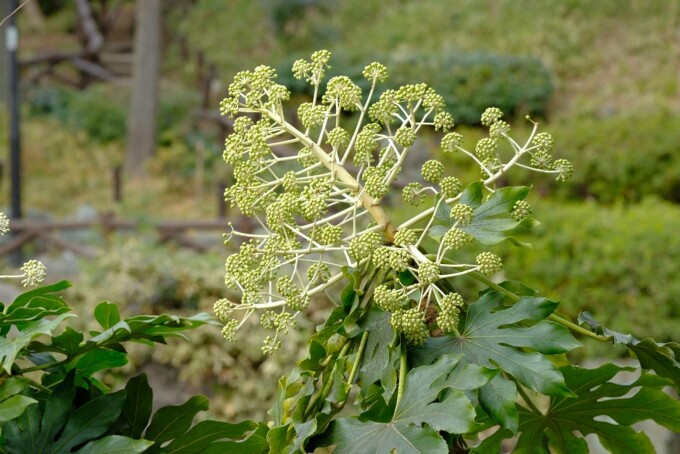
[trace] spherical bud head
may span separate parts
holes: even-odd
[[[405,271],[408,267],[411,260],[411,256],[407,250],[403,249],[391,249],[388,264],[389,268],[397,272],[401,272]]]
[[[439,312],[437,319],[437,323],[440,329],[446,333],[456,333],[458,326],[460,318],[459,312],[455,311],[456,312]]]
[[[498,141],[491,138],[484,138],[479,141],[476,146],[475,150],[475,154],[482,160],[496,157],[496,153],[498,146]]]
[[[318,237],[318,242],[323,245],[333,245],[338,243],[342,240],[343,230],[341,226],[327,224],[319,228]]]
[[[364,188],[367,194],[374,198],[379,199],[385,196],[389,192],[389,188],[385,182],[384,177],[380,174],[375,174],[365,177]]]
[[[550,153],[554,147],[554,139],[550,133],[542,132],[535,135],[532,141],[533,144],[537,146],[538,151],[541,151],[546,153]]]
[[[416,244],[418,240],[418,235],[412,230],[404,228],[397,231],[394,238],[394,244],[398,246],[408,246]]]
[[[411,102],[415,102],[424,97],[428,89],[427,85],[424,82],[419,84],[410,84],[402,86],[398,89],[397,94],[397,99],[400,101]]]
[[[229,342],[235,341],[235,337],[238,327],[238,321],[234,319],[229,319],[231,320],[226,321],[221,331],[222,336]]]
[[[306,60],[302,59],[298,59],[293,63],[292,70],[293,74],[296,79],[301,79],[305,78],[307,73],[308,73],[310,64]]]
[[[495,107],[489,107],[484,112],[481,117],[481,121],[482,125],[486,126],[490,126],[495,123],[502,118],[503,112],[499,109]]]
[[[318,163],[318,159],[314,155],[312,151],[309,148],[305,147],[298,151],[298,155],[297,160],[300,165],[305,168],[309,168]]]
[[[277,280],[276,287],[277,290],[283,297],[287,297],[294,294],[298,293],[300,291],[295,286],[290,276],[282,276]]]
[[[488,252],[483,252],[477,256],[476,260],[479,267],[479,272],[487,276],[491,276],[499,272],[503,269],[503,265],[500,257],[492,253]]]
[[[394,121],[394,115],[397,112],[398,108],[396,104],[397,100],[397,92],[394,90],[387,90],[382,93],[380,97],[369,109],[369,116],[372,121],[384,124],[386,125]]]
[[[5,213],[0,212],[0,235],[4,235],[4,234],[9,232],[10,231],[9,224],[9,219],[5,214]]]
[[[425,162],[422,166],[421,170],[421,174],[424,180],[434,183],[436,183],[440,181],[444,172],[444,165],[440,161],[432,159]]]
[[[313,52],[311,56],[311,60],[315,65],[319,66],[323,65],[326,66],[330,60],[332,53],[327,50],[324,49]]]
[[[311,103],[302,103],[298,108],[297,114],[300,121],[305,128],[310,128],[316,125],[322,124],[324,120],[326,112],[326,108],[324,106],[320,105],[315,106]]]
[[[274,353],[280,349],[282,345],[281,341],[270,336],[267,336],[264,340],[261,349],[264,355],[270,355]]]
[[[341,149],[346,148],[350,141],[350,136],[347,131],[340,127],[336,127],[328,133],[327,142],[335,149]]]
[[[462,185],[461,181],[457,178],[452,176],[448,176],[441,179],[439,183],[442,195],[446,198],[452,198],[457,196],[461,193],[462,189]]]
[[[297,311],[301,311],[305,310],[309,307],[310,303],[310,297],[306,294],[298,293],[288,297],[286,300],[287,305],[293,310]]]
[[[402,191],[402,196],[406,204],[413,206],[417,206],[421,204],[425,197],[422,184],[415,182],[411,182],[406,185]]]
[[[572,177],[574,172],[573,165],[568,160],[562,159],[557,159],[554,164],[554,169],[558,171],[557,181],[563,182],[567,180]]]
[[[230,319],[233,312],[233,305],[227,298],[223,298],[216,301],[213,306],[213,310],[216,317],[220,320],[224,322],[228,321]]]
[[[441,146],[444,152],[448,153],[456,151],[456,147],[460,146],[462,142],[462,135],[456,132],[450,132],[443,137],[441,141]]]
[[[40,261],[34,260],[28,260],[20,269],[23,274],[23,278],[24,278],[21,282],[24,287],[31,287],[39,285],[43,282],[46,276],[46,268]]]
[[[445,102],[442,96],[436,93],[435,89],[428,88],[423,97],[423,107],[428,110],[433,110],[436,112],[442,111],[445,107]]]
[[[283,175],[282,181],[282,185],[285,192],[293,194],[298,194],[299,190],[298,179],[294,171],[290,171]]]
[[[416,139],[416,135],[415,131],[411,128],[406,126],[401,126],[396,132],[394,136],[394,141],[399,145],[405,148],[410,146],[414,143]]]
[[[355,164],[359,165],[364,164],[368,165],[372,163],[372,153],[379,147],[379,143],[377,135],[381,128],[378,124],[372,123],[365,126],[357,136],[355,147],[356,152],[355,159]]]
[[[531,166],[540,169],[552,169],[553,165],[552,156],[544,151],[536,151],[532,156],[530,162]]]
[[[326,104],[332,104],[336,99],[341,109],[349,111],[357,110],[361,102],[361,88],[356,85],[352,80],[345,76],[336,76],[329,80],[326,88],[326,92],[323,97],[323,102]]]
[[[308,280],[313,283],[314,282],[325,282],[331,277],[331,273],[329,267],[324,263],[314,263],[309,267],[307,274]]]
[[[435,131],[439,131],[440,129],[444,132],[447,132],[454,127],[454,121],[452,116],[447,112],[442,111],[436,114],[433,121],[435,129]]]
[[[489,130],[489,134],[491,138],[496,140],[506,135],[511,129],[509,124],[504,121],[500,120],[490,126]]]
[[[381,285],[375,288],[373,297],[376,304],[382,309],[388,312],[394,312],[400,309],[402,305],[406,302],[406,297],[403,290],[391,289],[384,285]]]
[[[512,218],[517,221],[521,221],[532,214],[532,208],[529,203],[523,200],[518,200],[515,204],[511,213]]]
[[[364,68],[362,73],[365,78],[370,81],[382,82],[386,81],[388,77],[388,73],[387,68],[383,65],[377,62],[372,62]]]
[[[415,346],[422,345],[429,336],[429,332],[427,328],[425,314],[416,308],[405,310],[401,316],[401,331],[409,344]]]
[[[435,263],[427,261],[420,264],[417,272],[417,276],[419,281],[421,285],[425,286],[433,284],[439,280],[439,266]]]
[[[442,241],[445,247],[451,249],[455,250],[459,249],[463,247],[471,241],[471,236],[460,229],[453,227],[443,236]]]
[[[381,245],[382,239],[381,235],[376,232],[367,232],[352,239],[349,245],[349,253],[355,260],[360,261],[369,258],[377,248]]]
[[[372,262],[375,267],[379,269],[389,269],[389,265],[391,252],[391,248],[387,246],[379,246],[373,253],[372,258]]]
[[[489,176],[489,173],[494,174],[498,172],[502,169],[502,165],[500,160],[496,157],[490,157],[492,158],[487,158],[482,161],[482,167],[480,167],[480,170],[482,178],[485,178]]]
[[[229,116],[227,117],[234,118],[239,112],[239,102],[237,97],[229,97],[223,99],[220,104],[220,115],[225,116]]]
[[[464,305],[464,301],[461,295],[457,293],[448,293],[440,300],[439,304],[441,312],[448,313],[455,312],[457,313]]]
[[[474,212],[473,208],[468,205],[462,204],[457,204],[451,208],[450,217],[456,220],[457,225],[464,226],[470,225],[473,222]]]
[[[288,312],[282,312],[276,313],[272,311],[268,311],[264,314],[269,314],[268,319],[264,322],[268,325],[263,324],[264,316],[261,320],[261,325],[267,329],[273,329],[284,334],[288,334],[289,328],[295,328],[296,324],[292,314]]]

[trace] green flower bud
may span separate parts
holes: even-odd
[[[457,228],[453,227],[443,236],[442,241],[445,247],[456,250],[461,248],[471,241],[472,237],[468,234]]]
[[[310,266],[307,273],[307,276],[310,282],[325,282],[331,277],[331,273],[329,267],[324,263],[315,263]]]
[[[482,125],[486,126],[490,126],[498,121],[503,116],[503,112],[499,109],[495,107],[489,107],[484,112],[481,117],[481,121]]]
[[[417,273],[418,279],[421,285],[427,286],[433,284],[439,280],[439,266],[435,263],[427,261],[420,264]]]
[[[454,127],[454,121],[452,116],[447,112],[442,111],[436,114],[433,121],[435,129],[435,131],[439,131],[440,129],[444,132],[447,132]]]
[[[371,64],[367,65],[364,69],[362,73],[365,78],[370,81],[374,81],[383,82],[388,79],[388,73],[387,68],[383,65],[377,62],[372,62]]]
[[[271,337],[272,336],[268,336],[263,340],[262,352],[266,355],[270,355],[280,349],[282,345],[281,341]]]
[[[411,128],[406,126],[403,126],[397,130],[394,137],[394,141],[399,145],[405,148],[410,146],[414,143],[416,139],[416,135],[415,131]]]
[[[416,244],[418,240],[418,235],[412,230],[405,228],[397,231],[394,238],[394,244],[398,246],[407,246]]]
[[[425,197],[423,190],[423,186],[417,182],[413,182],[406,185],[402,191],[402,195],[405,202],[409,205],[416,206],[422,203]]]
[[[402,333],[406,339],[408,343],[415,346],[422,345],[429,336],[429,332],[426,323],[425,314],[416,308],[405,310],[401,309],[392,313],[391,322],[392,326],[398,331]]]
[[[436,160],[427,160],[423,165],[421,169],[421,174],[423,178],[427,181],[434,183],[439,182],[443,174],[444,170],[444,165],[440,161]]]
[[[349,133],[340,127],[336,127],[328,133],[328,143],[335,149],[341,149],[347,147],[350,141],[350,137]]]
[[[474,213],[473,208],[467,205],[463,204],[457,204],[451,208],[450,216],[453,220],[454,218],[460,226],[465,226],[471,224],[473,219]]]
[[[528,216],[532,215],[532,209],[529,203],[523,200],[518,200],[515,204],[511,213],[512,218],[516,220],[516,221],[520,221]]]
[[[449,176],[441,179],[440,184],[439,182],[442,195],[446,198],[452,198],[457,196],[461,193],[462,189],[462,185],[459,179],[453,176]]]
[[[326,87],[326,92],[323,97],[322,100],[324,104],[332,104],[336,99],[341,109],[351,111],[357,110],[358,107],[361,103],[361,89],[352,80],[345,76],[337,76],[330,79]]]
[[[533,167],[540,169],[553,169],[552,156],[544,151],[537,151],[532,155],[530,163]]]
[[[547,153],[551,152],[554,146],[554,140],[550,133],[542,132],[535,135],[532,141],[533,144],[537,146],[538,151]]]
[[[373,253],[382,243],[382,236],[376,232],[367,232],[352,239],[349,245],[349,253],[355,260],[360,261],[370,257]]]
[[[484,138],[479,141],[476,146],[475,151],[476,155],[481,159],[479,160],[485,160],[491,158],[495,158],[498,145],[497,141],[493,139],[489,138]]]
[[[402,290],[398,289],[388,289],[388,287],[384,285],[380,285],[375,288],[373,297],[376,304],[385,311],[392,312],[399,310],[407,300],[406,296]]]
[[[441,146],[445,153],[456,151],[456,147],[460,146],[462,142],[462,135],[456,132],[452,132],[447,134],[442,138],[441,142]]]
[[[227,299],[223,298],[218,300],[214,303],[213,310],[217,318],[222,321],[226,322],[230,319],[233,312],[233,304]]]
[[[479,266],[479,272],[485,275],[490,276],[497,273],[501,271],[503,267],[501,259],[496,255],[492,253],[488,252],[483,252],[477,256],[476,260]]]
[[[555,170],[558,170],[559,172],[557,179],[557,181],[565,181],[573,176],[573,165],[567,160],[563,159],[559,159],[555,161],[554,166]]]
[[[221,333],[225,340],[231,342],[235,341],[235,337],[238,326],[238,321],[234,319],[231,319],[226,322],[221,331]]]

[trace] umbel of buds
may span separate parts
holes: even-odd
[[[21,279],[21,284],[25,287],[32,287],[37,286],[43,283],[46,277],[46,268],[43,263],[37,260],[29,260],[28,262],[24,263],[20,270],[22,274],[12,275],[0,275],[0,278],[11,279]],[[0,212],[0,237],[10,231],[9,224],[9,220],[5,213]]]
[[[395,89],[377,89],[388,77],[388,69],[377,61],[366,66],[362,72],[370,87],[366,93],[346,75],[325,79],[332,53],[323,49],[293,63],[293,76],[310,84],[314,96],[296,107],[285,106],[291,95],[286,87],[277,83],[275,69],[265,66],[237,73],[219,110],[234,119],[233,133],[225,140],[224,161],[233,168],[234,184],[225,190],[225,200],[257,223],[257,233],[239,231],[230,224],[225,240],[242,243],[225,263],[225,284],[240,295],[237,301],[221,299],[215,303],[215,315],[224,322],[223,336],[231,341],[247,318],[259,313],[261,326],[272,331],[263,343],[263,352],[270,353],[281,347],[281,337],[295,326],[294,319],[306,310],[314,299],[354,271],[372,279],[371,293],[365,302],[391,313],[392,326],[411,344],[420,344],[428,337],[434,325],[425,313],[437,312],[436,323],[444,332],[455,332],[464,305],[460,296],[444,289],[443,280],[474,273],[491,277],[503,268],[499,257],[487,251],[479,254],[475,263],[461,263],[455,252],[474,243],[476,207],[464,198],[463,182],[448,172],[444,163],[434,158],[424,163],[418,181],[404,181],[401,170],[421,131],[429,128],[442,134],[441,147],[444,153],[462,153],[480,167],[482,188],[492,195],[500,178],[515,165],[566,180],[573,171],[568,161],[552,159],[553,139],[548,133],[538,133],[536,122],[527,141],[517,141],[509,136],[510,128],[499,109],[489,107],[480,118],[490,135],[478,142],[472,151],[467,151],[441,96],[425,83],[405,85]],[[398,178],[404,203],[422,208],[417,214],[396,226],[382,202],[388,195],[399,191],[394,184]],[[521,200],[507,210],[507,215],[519,222],[531,214],[531,207]],[[443,222],[446,229],[435,251],[427,240]],[[442,219],[439,212],[445,207],[449,217]]]

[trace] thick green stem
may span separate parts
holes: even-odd
[[[351,386],[352,385],[356,377],[357,372],[363,356],[367,342],[368,337],[369,335],[369,331],[365,331],[363,334],[357,351],[355,360],[349,375],[348,382]]]
[[[548,319],[561,325],[573,331],[598,341],[603,342],[611,342],[611,337],[599,335],[593,332],[559,316],[556,314],[549,314]],[[468,275],[483,283],[489,287],[506,295],[510,299],[515,302],[519,301],[521,297],[497,284],[479,272],[470,272]]]
[[[396,408],[398,408],[400,402],[403,397],[408,369],[407,358],[407,349],[406,340],[402,337],[400,344],[401,345],[400,364],[398,382],[397,396],[396,401]]]
[[[337,361],[336,361],[327,377],[327,379],[320,390],[309,402],[305,411],[305,419],[309,418],[312,414],[316,412],[316,407],[319,402],[327,397],[333,385],[333,377],[337,368]],[[346,343],[341,350],[336,358],[340,358],[345,356],[350,347],[354,344],[353,339]]]

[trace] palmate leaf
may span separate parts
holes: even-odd
[[[392,418],[387,421],[377,421],[365,420],[366,415],[356,418],[340,418],[332,422],[323,444],[336,444],[334,454],[363,453],[385,453],[394,451],[400,454],[429,453],[427,454],[448,453],[447,444],[438,432],[443,431],[451,433],[467,433],[475,427],[475,412],[472,405],[459,386],[465,383],[462,389],[478,388],[492,378],[496,371],[485,368],[463,364],[457,356],[444,355],[434,365],[415,367],[407,375],[402,399],[396,407]],[[440,402],[436,400],[444,389],[448,390]],[[475,377],[474,381],[459,379],[461,375],[465,377]]]
[[[383,399],[388,402],[396,388],[397,381],[396,376],[396,370],[393,366],[399,357],[398,349],[394,345],[398,336],[390,323],[391,314],[373,307],[362,324],[362,328],[369,331],[365,353],[365,358],[359,373],[360,379],[362,383],[361,392],[365,396],[371,384],[380,381],[383,389]]]
[[[505,233],[513,230],[519,226],[531,227],[538,223],[532,218],[528,218],[518,221],[511,217],[511,212],[516,202],[525,199],[529,191],[529,187],[506,187],[496,190],[486,202],[482,203],[482,190],[483,186],[481,182],[475,182],[468,186],[462,194],[460,203],[471,206],[474,210],[474,216],[472,222],[468,225],[459,227],[460,229],[474,237],[479,242],[486,245],[493,245],[508,240],[519,246],[530,246]],[[437,242],[453,225],[453,221],[450,217],[450,206],[441,203],[435,217],[442,223],[431,228],[428,235]]]
[[[424,345],[412,351],[415,361],[420,364],[429,364],[443,354],[459,353],[463,363],[492,367],[499,367],[530,389],[549,395],[571,395],[561,373],[544,355],[563,353],[580,346],[567,329],[557,324],[543,319],[554,311],[558,303],[543,298],[523,297],[511,307],[505,308],[501,305],[504,296],[497,292],[489,292],[469,306],[460,337],[447,336],[428,339]],[[512,430],[517,429],[517,416],[512,410],[516,396],[513,384],[500,376],[480,390],[480,404],[495,421]],[[518,326],[520,322],[537,321],[532,326]],[[536,352],[526,352],[523,348],[530,348]]]
[[[674,342],[662,343],[657,343],[653,338],[647,338],[639,340],[629,334],[620,333],[609,329],[602,324],[593,319],[592,315],[587,312],[581,312],[578,317],[578,324],[585,325],[593,331],[598,334],[610,337],[614,345],[621,345],[626,346],[629,350],[639,361],[642,368],[648,370],[652,370],[660,376],[670,379],[675,387],[676,391],[680,391],[680,363],[678,360],[680,357],[680,344]]]
[[[561,368],[567,385],[578,396],[573,398],[560,396],[553,397],[545,414],[539,414],[519,406],[520,420],[519,435],[516,453],[536,454],[554,452],[560,454],[586,454],[590,452],[583,436],[594,433],[606,449],[615,454],[654,452],[654,448],[649,439],[644,433],[638,432],[629,426],[640,421],[651,419],[675,432],[680,432],[680,402],[661,391],[670,382],[656,375],[644,374],[631,384],[613,384],[611,380],[618,372],[635,370],[607,363],[596,369],[590,369],[568,366]],[[499,451],[502,440],[513,435],[507,429],[500,429],[471,452],[479,454]],[[624,397],[637,388],[637,393],[630,397]],[[615,423],[605,422],[603,417],[611,418]]]

